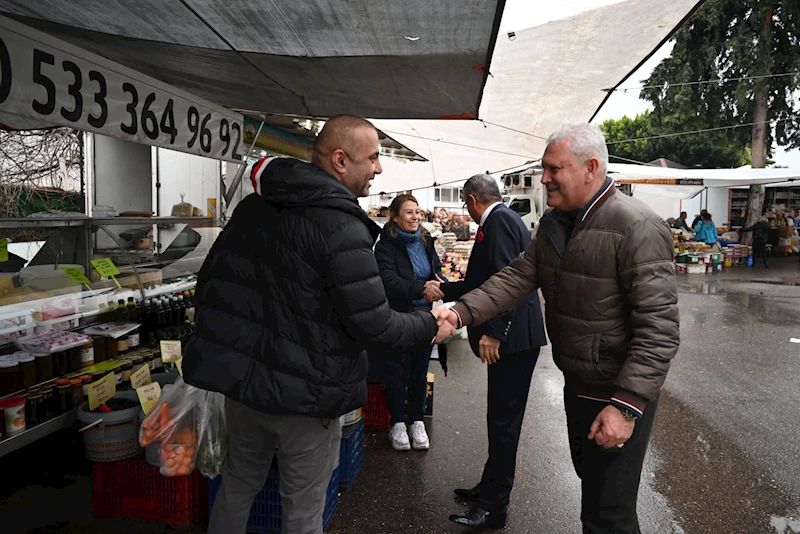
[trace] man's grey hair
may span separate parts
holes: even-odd
[[[549,137],[547,141],[547,145],[562,141],[569,141],[569,151],[581,164],[593,157],[599,158],[599,170],[602,175],[606,175],[609,159],[608,150],[603,132],[598,126],[587,123],[565,125]]]
[[[502,200],[497,180],[487,174],[476,174],[469,178],[463,187],[462,198],[465,201],[468,195],[473,195],[481,204],[488,204]]]

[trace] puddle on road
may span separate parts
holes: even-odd
[[[753,534],[792,534],[800,531],[796,529],[800,524],[794,517],[791,501],[761,469],[752,463],[748,455],[724,435],[708,425],[688,407],[664,390],[661,397],[653,439],[653,445],[662,465],[656,472],[654,488],[666,497],[671,507],[679,517],[679,523],[687,534],[738,532]]]

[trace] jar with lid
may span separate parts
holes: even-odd
[[[39,391],[33,391],[26,394],[26,426],[31,427],[40,424],[46,420],[43,394]]]
[[[84,345],[79,348],[80,352],[80,367],[83,368],[88,367],[94,365],[95,361],[94,346],[93,340]]]
[[[69,354],[69,372],[79,371],[81,367],[81,347],[70,349]]]
[[[132,369],[132,373],[134,373],[140,369],[144,364],[144,358],[140,355],[136,355],[131,358],[131,361],[133,365]]]
[[[125,354],[129,351],[130,347],[129,345],[127,336],[122,336],[115,340],[117,344],[117,358]]]
[[[69,357],[67,351],[61,351],[53,354],[54,376],[63,376],[69,372]]]
[[[21,389],[20,384],[19,362],[14,358],[9,358],[7,359],[0,359],[0,395],[6,395],[17,391]]]
[[[58,414],[58,399],[56,398],[55,389],[51,386],[42,388],[40,392],[42,393],[44,416],[46,420]]]
[[[122,386],[125,387],[130,385],[130,377],[132,373],[133,365],[132,361],[127,361],[121,366],[122,378]]]
[[[104,337],[100,336],[92,336],[92,340],[94,351],[94,359],[95,363],[99,363],[106,360],[106,342]]]
[[[106,360],[112,360],[118,358],[118,349],[117,340],[113,338],[109,337],[105,339],[105,352]]]
[[[56,415],[65,413],[74,408],[74,404],[72,392],[72,387],[69,379],[60,379],[56,381],[56,389],[55,394],[57,402],[57,408]]]
[[[143,360],[145,365],[147,365],[149,370],[151,373],[155,371],[155,355],[151,352],[145,356]]]
[[[79,377],[82,383],[82,395],[84,399],[88,399],[88,388],[89,384],[93,381],[91,374],[86,374]]]
[[[37,382],[44,382],[52,380],[54,377],[54,362],[52,354],[36,354],[35,358]]]
[[[36,370],[35,357],[31,355],[21,355],[16,358],[19,363],[19,368],[22,388],[29,388],[36,384]]]
[[[76,407],[80,406],[84,399],[83,397],[82,388],[83,381],[79,378],[75,378],[70,380],[71,391],[72,393],[73,406]]]
[[[115,384],[117,388],[121,387],[122,383],[123,373],[122,366],[118,366],[114,371],[115,377]]]

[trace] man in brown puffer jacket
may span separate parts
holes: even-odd
[[[542,184],[546,187],[549,210],[542,218],[534,241],[519,257],[477,289],[464,296],[450,311],[440,308],[441,317],[458,326],[480,324],[510,308],[540,287],[545,300],[546,324],[555,362],[565,375],[565,407],[573,464],[582,482],[582,519],[584,533],[639,533],[636,505],[642,466],[652,428],[659,397],[671,360],[679,347],[679,319],[671,233],[665,223],[643,203],[617,192],[612,180],[606,177],[608,154],[603,134],[596,126],[582,124],[564,128],[550,137],[542,162],[544,170]]]

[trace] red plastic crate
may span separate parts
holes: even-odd
[[[386,389],[383,384],[375,383],[368,383],[368,399],[363,411],[365,426],[371,427],[387,431],[390,427],[390,416],[388,406]]]
[[[93,462],[92,499],[92,512],[95,517],[102,518],[118,517],[143,519],[170,525],[174,530],[187,530],[199,524],[206,519],[208,508],[208,481],[196,469],[189,476],[165,477],[160,474],[158,467],[152,466],[145,461],[144,455],[113,462]]]

